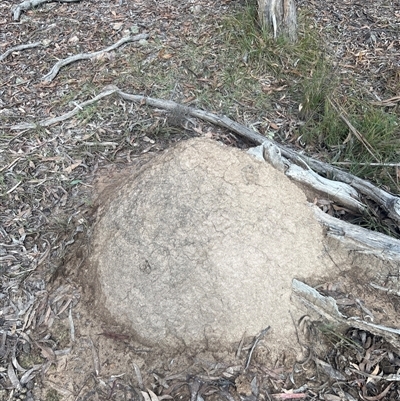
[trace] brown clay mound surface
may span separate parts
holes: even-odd
[[[154,158],[140,169],[127,174],[104,193],[108,199],[102,207],[93,240],[90,277],[97,277],[96,310],[103,310],[103,316],[112,316],[116,322],[132,328],[140,338],[150,345],[172,348],[195,347],[217,349],[239,341],[244,334],[254,336],[264,328],[271,325],[268,341],[278,352],[298,347],[290,312],[297,314],[290,302],[291,284],[293,277],[308,280],[328,275],[332,265],[323,252],[321,227],[314,218],[303,193],[281,173],[242,151],[206,139],[195,139],[180,144]]]

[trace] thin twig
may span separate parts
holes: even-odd
[[[43,44],[40,42],[34,42],[36,43],[25,44],[16,46],[9,49],[7,51],[0,55],[0,61],[2,61],[12,53],[18,51],[34,48],[41,46]]]
[[[381,106],[385,106],[387,107],[392,106],[392,107],[396,106],[396,102],[400,102],[400,96],[396,96],[385,100],[375,102],[371,102],[372,105]]]
[[[37,124],[33,123],[24,123],[17,125],[11,127],[12,130],[29,129],[34,129],[38,127],[46,127],[66,120],[81,112],[83,108],[92,104],[103,98],[108,96],[116,92],[114,88],[113,90],[110,90],[102,92],[98,95],[93,98],[78,105],[71,111],[67,113],[57,117],[45,119],[38,122]]]
[[[22,180],[20,181],[16,184],[9,190],[5,193],[8,194],[9,194],[13,192],[22,182]]]
[[[140,34],[135,36],[128,36],[124,37],[114,44],[102,50],[96,52],[88,53],[83,53],[68,57],[68,58],[60,60],[53,66],[49,73],[45,75],[42,79],[47,82],[51,82],[55,77],[58,73],[61,68],[76,61],[83,60],[91,59],[100,55],[106,52],[109,52],[117,48],[126,43],[146,39],[150,36],[147,34]]]
[[[369,163],[351,162],[332,162],[332,164],[337,165],[346,165],[344,166],[350,165],[367,166],[390,167],[400,167],[400,163]]]
[[[356,137],[364,146],[374,159],[379,162],[379,160],[373,151],[373,148],[369,143],[363,136],[351,123],[348,119],[344,110],[340,105],[336,104],[332,99],[328,98],[329,101],[332,106],[339,115],[339,117],[343,120],[350,130]]]
[[[247,370],[251,361],[252,355],[256,347],[259,342],[269,330],[270,328],[270,326],[268,326],[268,327],[262,330],[255,338],[252,346],[249,352],[248,356],[244,370],[245,371]]]

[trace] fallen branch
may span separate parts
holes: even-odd
[[[67,3],[72,2],[78,2],[81,0],[28,0],[21,3],[12,9],[13,17],[14,21],[18,21],[23,10],[24,11],[28,11],[28,10],[40,5],[44,3],[48,3],[56,1],[57,2],[63,2]]]
[[[68,58],[60,60],[53,66],[49,73],[45,75],[42,79],[47,82],[51,82],[55,77],[58,73],[61,68],[67,65],[77,61],[91,59],[99,56],[107,52],[109,52],[117,48],[126,43],[131,42],[147,39],[149,35],[147,34],[141,34],[134,36],[130,36],[124,37],[114,44],[102,50],[96,52],[88,53],[83,53],[68,57]]]
[[[400,345],[399,337],[400,333],[399,329],[371,323],[356,317],[347,317],[340,312],[335,299],[330,296],[321,295],[317,290],[298,280],[294,279],[292,281],[292,292],[299,301],[306,306],[308,310],[316,312],[320,316],[324,317],[326,320],[350,327],[355,327],[361,330],[368,331],[375,335],[383,337],[395,347],[399,349]]]
[[[35,42],[35,43],[20,45],[13,47],[7,50],[7,51],[0,55],[0,61],[2,61],[12,53],[18,51],[34,48],[41,46],[41,42]]]
[[[256,147],[250,148],[248,152],[260,160],[264,160],[293,180],[299,183],[302,188],[306,187],[306,193],[311,191],[311,202],[317,195],[318,199],[321,196],[330,203],[336,203],[344,207],[357,213],[363,213],[368,211],[367,206],[361,202],[359,193],[350,185],[342,182],[329,180],[315,173],[304,161],[298,160],[294,163],[282,157],[282,153],[277,144],[271,144],[266,142]]]
[[[400,102],[400,96],[396,96],[382,101],[372,102],[371,103],[372,105],[388,107],[395,107],[398,102]]]
[[[342,182],[329,180],[319,175],[310,169],[305,169],[296,164],[292,163],[286,171],[286,175],[292,179],[312,189],[318,193],[324,194],[328,199],[340,204],[346,208],[353,211],[362,213],[367,211],[367,207],[360,201],[358,192],[348,184]]]
[[[377,255],[385,260],[391,260],[396,262],[400,262],[400,241],[381,233],[368,230],[364,228],[333,217],[328,214],[323,212],[319,207],[313,206],[312,208],[315,216],[318,221],[327,228],[327,235],[348,246],[352,249],[363,253]]]
[[[350,185],[363,195],[373,200],[386,211],[391,219],[400,225],[400,198],[389,193],[375,186],[369,182],[337,168],[309,157],[301,155],[297,152],[277,143],[276,146],[280,149],[283,156],[299,165],[306,165],[313,170],[321,174],[328,175],[331,180],[343,182]],[[139,95],[129,95],[117,89],[115,90],[122,98],[136,102],[140,102],[150,106],[162,108],[166,110],[173,111],[180,108],[185,110],[185,114],[195,117],[226,128],[258,144],[262,144],[266,142],[272,142],[265,137],[246,127],[237,123],[225,116],[221,117],[211,113],[201,110],[184,107],[172,101],[166,101],[147,97]]]
[[[102,92],[94,98],[84,102],[77,106],[71,111],[67,113],[57,117],[44,119],[37,123],[24,123],[16,125],[11,127],[12,130],[17,130],[34,129],[38,127],[47,127],[66,120],[71,118],[75,115],[81,112],[83,108],[97,102],[97,101],[114,93],[115,93],[115,90],[110,90]]]
[[[285,164],[290,166],[285,172],[293,175],[293,171],[301,169],[294,167],[290,167],[291,162],[303,168],[303,172],[296,172],[296,180],[314,189],[315,172],[323,176],[316,180],[320,185],[317,190],[324,193],[330,199],[334,199],[341,204],[349,207],[353,210],[363,211],[366,207],[360,202],[358,194],[361,194],[376,202],[381,208],[387,212],[389,217],[398,224],[400,223],[400,198],[389,193],[375,186],[371,183],[330,165],[299,153],[280,144],[274,142],[247,127],[240,124],[225,116],[219,116],[206,111],[184,106],[173,101],[153,98],[140,95],[134,95],[123,92],[116,86],[110,85],[94,98],[78,105],[70,112],[58,117],[43,120],[36,124],[29,123],[12,126],[12,130],[33,129],[39,126],[45,127],[68,119],[77,114],[85,107],[109,95],[116,94],[126,100],[177,113],[185,117],[194,117],[228,129],[233,132],[251,141],[256,144],[265,146],[271,144],[279,149],[282,156],[286,159]],[[339,186],[337,181],[342,182]]]
[[[300,164],[306,162],[309,167],[314,171],[332,180],[339,181],[350,185],[363,195],[372,200],[383,208],[388,213],[388,217],[395,221],[398,224],[400,224],[400,198],[385,191],[375,186],[369,182],[333,166],[329,164],[298,153],[279,144],[277,144],[281,151],[282,155],[293,162]]]

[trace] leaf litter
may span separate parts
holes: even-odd
[[[99,327],[97,331],[86,330],[80,318],[79,290],[64,274],[62,266],[70,260],[80,261],[79,244],[86,245],[90,235],[91,213],[91,187],[96,174],[121,168],[142,153],[161,151],[170,144],[195,134],[183,129],[173,131],[166,123],[162,113],[112,99],[92,104],[91,114],[75,113],[72,119],[50,128],[27,125],[22,132],[12,132],[11,126],[22,126],[28,122],[54,119],[70,110],[70,105],[87,101],[95,90],[120,79],[123,87],[146,94],[154,92],[189,101],[197,99],[199,85],[222,89],[218,80],[201,76],[201,69],[192,69],[191,55],[184,53],[184,44],[193,41],[210,53],[223,50],[223,43],[218,43],[215,28],[234,5],[229,1],[161,2],[86,2],[46,4],[21,14],[21,23],[11,23],[11,10],[20,2],[7,0],[0,3],[0,35],[2,80],[0,84],[0,269],[2,289],[0,295],[0,399],[45,399],[54,389],[62,398],[75,400],[108,399],[162,400],[167,399],[213,400],[264,399],[362,399],[366,400],[397,399],[399,390],[400,355],[381,339],[355,329],[334,340],[331,351],[324,360],[312,355],[304,366],[299,364],[289,370],[279,363],[267,367],[262,362],[266,348],[261,338],[244,341],[240,357],[231,366],[223,366],[217,360],[206,372],[196,369],[168,375],[168,368],[155,372],[146,372],[146,358],[153,358],[151,350],[129,341],[129,336],[117,328]],[[310,2],[316,25],[329,25],[340,34],[331,36],[332,57],[339,58],[339,69],[371,89],[376,101],[389,107],[397,107],[399,44],[398,39],[399,15],[392,12],[398,2],[362,6],[352,1],[340,3],[329,1],[324,3]],[[132,34],[151,33],[152,44],[144,43],[133,51],[125,47],[115,50],[115,56],[91,59],[89,67],[83,63],[67,65],[51,83],[42,82],[42,77],[54,67],[56,61],[78,53],[94,53],[117,42],[123,29]],[[185,64],[194,82],[174,80],[169,88],[163,88],[158,78],[149,84],[143,75],[159,74],[159,68],[174,69]],[[268,115],[272,128],[281,126],[289,117],[278,108]],[[246,146],[241,141],[214,127],[206,127],[215,137],[224,138],[237,146]],[[286,90],[285,83],[264,81],[263,91],[281,92]],[[249,103],[237,115],[246,121],[246,113],[254,106]],[[138,75],[130,74],[143,60],[144,71],[137,67]],[[217,71],[217,67],[207,60],[208,71]],[[121,359],[121,355],[129,356],[131,365]]]

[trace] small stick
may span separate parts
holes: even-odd
[[[9,49],[7,51],[0,55],[0,61],[2,61],[12,53],[18,51],[22,50],[29,49],[41,46],[42,43],[40,42],[34,42],[36,43],[25,44],[16,46]]]
[[[26,0],[21,3],[12,9],[14,21],[18,21],[20,17],[22,11],[27,11],[30,9],[40,5],[44,3],[48,3],[54,1],[52,0]],[[57,2],[67,2],[65,3],[72,2],[78,2],[81,0],[57,0]]]
[[[346,113],[340,105],[339,105],[331,99],[328,98],[328,100],[334,109],[339,115],[339,116],[348,127],[352,134],[363,144],[366,149],[370,154],[376,161],[380,161],[379,160],[376,156],[373,151],[373,148],[369,143],[363,136],[352,124],[346,117]]]
[[[269,326],[263,330],[255,337],[254,342],[249,352],[249,353],[244,370],[245,371],[247,370],[251,361],[252,355],[256,347],[259,342],[269,330],[270,328],[270,326]]]
[[[400,167],[400,163],[369,163],[351,162],[332,162],[332,164],[337,165],[353,165],[355,164],[361,166],[369,166],[388,167]]]
[[[128,36],[124,37],[114,44],[102,50],[96,52],[88,53],[83,53],[72,56],[58,61],[52,68],[49,73],[45,75],[42,79],[47,82],[51,82],[55,77],[58,73],[61,68],[76,61],[90,59],[98,56],[103,54],[103,53],[111,51],[117,48],[126,43],[131,42],[147,39],[149,35],[147,34],[140,34],[135,36]]]

